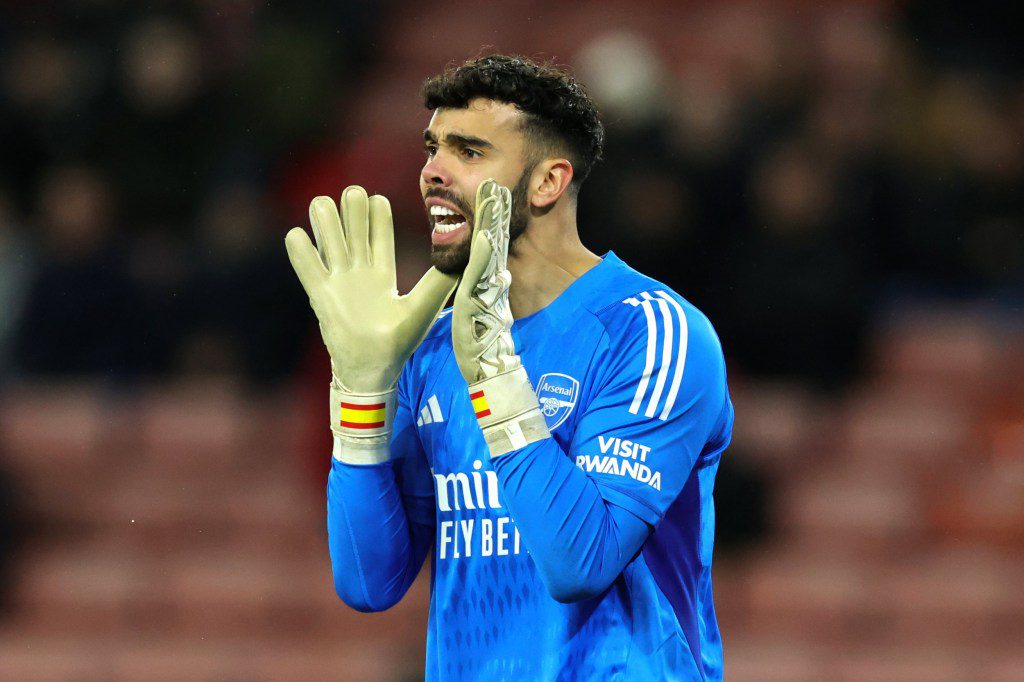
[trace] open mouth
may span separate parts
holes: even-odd
[[[467,221],[465,217],[453,210],[444,206],[435,205],[430,207],[430,214],[434,222],[434,230],[442,234],[454,231],[466,225]]]

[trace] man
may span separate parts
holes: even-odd
[[[347,604],[361,611],[385,610],[400,600],[434,545],[426,670],[427,680],[708,680],[722,677],[721,647],[710,582],[714,518],[711,490],[721,453],[729,442],[733,417],[720,345],[708,319],[669,288],[631,269],[611,253],[599,258],[580,243],[575,218],[577,192],[600,153],[604,133],[592,101],[567,74],[523,59],[496,55],[474,60],[427,81],[423,95],[433,115],[423,136],[426,159],[419,182],[432,229],[432,268],[407,297],[395,291],[392,223],[387,201],[350,186],[341,196],[341,218],[331,198],[315,198],[309,211],[319,253],[298,227],[286,236],[289,255],[316,312],[332,361],[331,412],[335,443],[328,488],[329,543],[337,593]],[[454,308],[436,315],[455,288]]]

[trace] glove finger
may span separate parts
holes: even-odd
[[[307,295],[311,296],[316,284],[326,277],[328,273],[316,249],[313,245],[304,229],[295,227],[288,232],[285,239],[286,247],[289,259]]]
[[[489,239],[486,231],[481,231],[474,234],[469,261],[463,273],[458,289],[457,298],[471,299],[477,286],[484,277],[493,253]]]
[[[385,197],[378,195],[369,197],[369,225],[370,257],[372,266],[377,270],[390,272],[391,276],[391,281],[394,282],[396,269],[393,222],[391,209],[389,201]]]
[[[497,197],[495,190],[497,186],[493,179],[487,179],[482,182],[478,188],[475,201],[474,212],[474,232],[484,229],[489,229],[493,219],[492,211]]]
[[[341,197],[341,211],[347,249],[353,266],[368,266],[370,262],[369,211],[369,203],[366,191],[361,187],[353,185],[345,189]]]
[[[410,321],[417,329],[424,329],[443,307],[455,288],[458,280],[456,276],[442,273],[432,266],[424,275],[404,299]]]
[[[498,268],[503,270],[507,268],[507,263],[510,240],[510,224],[512,205],[512,200],[511,193],[507,188],[502,186],[499,190],[499,210],[500,212],[499,223],[501,227],[501,248],[498,257]]]
[[[498,207],[496,198],[489,197],[477,203],[474,210],[475,217],[474,224],[474,240],[477,233],[482,233],[488,235],[489,240],[494,241],[492,234],[494,227],[495,218]]]
[[[475,203],[478,206],[488,198],[495,195],[495,188],[498,186],[496,182],[493,178],[488,178],[480,183],[476,192]]]
[[[332,198],[325,196],[317,196],[311,203],[309,209],[309,216],[320,257],[325,267],[330,271],[337,269],[346,270],[348,266],[348,255],[346,251],[344,235],[337,207]]]

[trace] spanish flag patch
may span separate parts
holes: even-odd
[[[488,416],[491,414],[488,403],[484,395],[484,391],[481,390],[470,394],[473,409],[474,409],[477,419]]]
[[[385,403],[369,404],[358,404],[341,402],[340,426],[345,428],[364,429],[379,428],[385,426],[385,419],[386,407]]]

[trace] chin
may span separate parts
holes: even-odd
[[[440,272],[451,275],[461,275],[468,264],[469,258],[469,239],[463,244],[438,246],[434,245],[431,250],[431,264]]]

